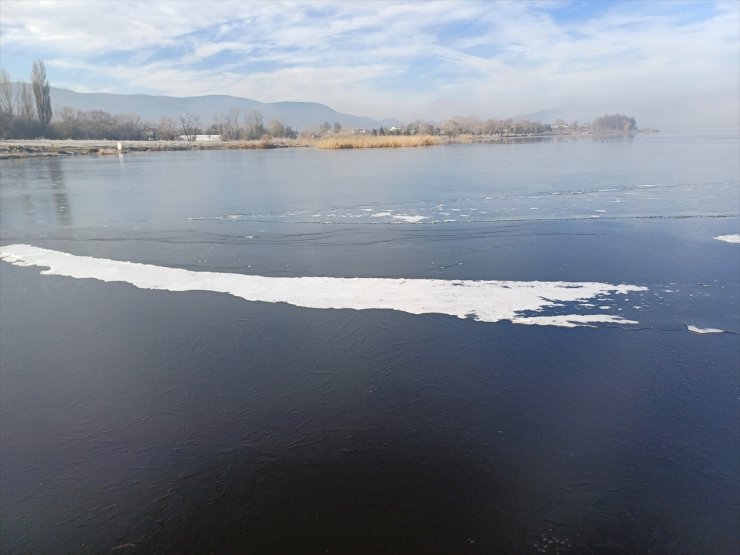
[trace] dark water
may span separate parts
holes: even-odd
[[[217,293],[140,290],[126,284],[43,276],[37,270],[0,262],[0,544],[3,553],[581,553],[727,554],[739,552],[740,246],[715,240],[716,235],[740,233],[740,174],[737,132],[638,136],[634,140],[450,146],[416,150],[213,152],[0,161],[0,228],[2,244],[24,243],[78,254],[190,269],[276,276],[337,276],[590,281],[644,285],[649,290],[611,304],[615,313],[640,322],[638,326],[571,329],[484,323],[438,315],[417,316],[393,311],[320,310],[245,301]],[[686,325],[727,330],[714,336],[688,333]]]

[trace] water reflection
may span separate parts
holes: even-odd
[[[53,192],[53,197],[57,219],[60,224],[67,225],[71,224],[71,216],[69,208],[69,203],[66,188],[65,179],[62,162],[57,158],[49,158],[46,164]]]
[[[1,207],[3,227],[14,228],[21,225],[21,221],[27,226],[35,227],[41,224],[55,223],[65,226],[72,224],[72,216],[66,176],[63,161],[57,158],[44,158],[46,159],[8,161],[2,167],[2,178],[3,200]]]

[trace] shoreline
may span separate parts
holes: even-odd
[[[447,144],[503,143],[514,142],[529,142],[543,140],[567,140],[605,137],[621,137],[625,135],[563,134],[550,134],[546,135],[492,136],[463,135],[454,137],[432,136],[399,136],[391,135],[376,137],[357,135],[344,135],[310,139],[270,139],[243,141],[186,141],[100,140],[52,139],[0,140],[0,160],[25,158],[88,155],[107,156],[130,153],[207,150],[262,150],[284,148],[305,148],[310,147],[322,149],[404,148],[433,146]]]
[[[29,140],[0,140],[0,159],[16,159],[21,158],[90,155],[106,156],[131,153],[200,150],[246,150],[280,148],[299,147],[308,145],[295,140],[249,141],[218,142],[156,141],[126,140],[122,141],[110,140],[81,140],[65,139],[61,140],[33,139]],[[117,148],[120,143],[121,149]]]

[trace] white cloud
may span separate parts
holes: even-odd
[[[568,10],[569,3],[460,1],[456,2],[186,2],[151,1],[61,2],[5,1],[0,22],[0,63],[16,77],[25,77],[34,58],[45,58],[51,82],[77,89],[168,94],[178,96],[225,93],[268,101],[295,99],[325,102],[338,110],[377,117],[434,118],[467,113],[498,118],[557,106],[579,117],[591,117],[607,110],[629,111],[640,123],[664,125],[738,120],[738,101],[731,102],[740,92],[740,3],[698,4],[701,14],[691,19],[686,15],[694,5],[660,2],[614,4],[608,11],[584,17],[559,20],[552,12],[559,5]],[[681,114],[670,112],[682,106]]]

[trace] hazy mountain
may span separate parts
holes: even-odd
[[[137,114],[147,121],[156,122],[164,115],[174,119],[188,113],[200,116],[204,126],[210,125],[214,115],[221,113],[225,114],[234,108],[240,109],[243,113],[256,110],[263,114],[265,124],[275,119],[298,130],[314,128],[327,121],[332,125],[338,121],[344,128],[374,128],[397,125],[399,121],[390,119],[380,121],[369,118],[340,113],[323,104],[310,102],[287,102],[265,103],[250,99],[224,95],[213,95],[193,97],[181,97],[142,95],[127,95],[103,93],[81,93],[66,89],[51,87],[51,96],[53,112],[58,113],[64,105],[77,110],[102,110],[112,114],[131,113]]]
[[[567,120],[564,111],[559,109],[548,109],[531,113],[518,115],[511,117],[512,120],[517,121],[537,121],[546,124],[551,123],[556,119],[561,118]]]

